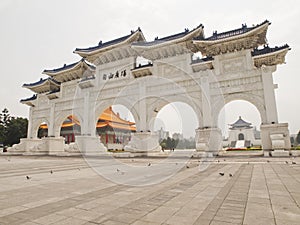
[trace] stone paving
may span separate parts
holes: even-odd
[[[166,225],[187,224],[245,224],[249,225],[270,224],[300,224],[300,158],[226,157],[222,157],[209,160],[207,169],[200,171],[198,165],[202,163],[199,159],[192,159],[170,178],[163,182],[145,186],[133,186],[121,184],[117,184],[98,174],[80,157],[59,157],[7,156],[1,155],[0,160],[0,224],[5,225],[68,224],[72,225],[81,224],[162,224]],[[137,158],[133,159],[119,159],[124,163],[134,166],[151,167],[158,163],[164,163],[159,159]],[[111,171],[122,176],[122,173],[112,166]],[[224,173],[223,177],[218,173]],[[101,159],[98,160],[101,165]]]

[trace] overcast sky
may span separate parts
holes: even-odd
[[[271,47],[288,43],[292,49],[287,56],[285,65],[279,65],[274,75],[274,81],[279,87],[276,91],[277,106],[280,122],[289,122],[291,133],[297,133],[300,127],[299,106],[300,87],[300,69],[298,60],[300,59],[300,34],[299,30],[300,12],[299,1],[293,0],[260,0],[242,1],[238,0],[216,1],[197,1],[153,0],[149,1],[131,0],[47,0],[0,0],[0,40],[1,56],[0,108],[8,107],[12,115],[28,117],[28,107],[19,103],[20,99],[32,96],[31,92],[21,87],[23,83],[34,82],[45,76],[40,73],[44,70],[61,67],[64,63],[68,64],[81,59],[78,55],[72,53],[76,47],[84,47],[95,46],[100,40],[107,41],[129,34],[130,30],[141,28],[147,40],[153,40],[156,36],[161,37],[181,32],[186,28],[192,29],[202,23],[204,27],[205,35],[210,36],[214,30],[221,32],[239,28],[244,22],[249,26],[260,23],[267,19],[272,23],[267,34],[267,38]],[[252,105],[234,102],[226,106],[225,124],[234,122],[239,115],[259,127],[260,119],[258,113]],[[185,137],[194,133],[195,116],[189,116],[194,113],[186,106],[182,122],[187,125]],[[170,125],[166,126],[173,132],[178,131]]]

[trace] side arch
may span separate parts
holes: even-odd
[[[39,128],[42,123],[46,123],[49,128],[50,122],[49,124],[49,119],[45,117],[41,117],[43,118],[39,118],[35,119],[37,118],[32,119],[32,125],[31,130],[29,134],[29,138],[38,138],[38,132]]]
[[[72,115],[76,117],[79,121],[80,125],[84,124],[83,123],[82,117],[78,113],[74,113],[74,111],[72,110],[66,110],[68,111],[63,111],[57,114],[55,118],[54,127],[54,133],[55,137],[59,137],[60,135],[61,126],[68,116]]]
[[[224,95],[223,101],[221,102],[216,103],[214,109],[216,113],[215,114],[214,120],[214,124],[217,128],[218,124],[218,118],[221,111],[225,105],[233,101],[239,100],[243,100],[250,103],[255,106],[258,111],[260,115],[261,121],[262,124],[266,123],[267,119],[266,113],[266,109],[265,107],[263,98],[252,94],[240,93],[236,93],[238,94],[234,94]]]

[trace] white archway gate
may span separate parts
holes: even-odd
[[[121,104],[127,107],[135,117],[137,129],[125,150],[146,153],[160,150],[157,138],[153,134],[150,124],[158,111],[169,102],[179,101],[190,105],[197,114],[199,122],[196,132],[196,147],[198,151],[210,152],[215,155],[221,148],[222,137],[218,124],[218,115],[225,103],[234,100],[246,100],[255,105],[260,113],[262,123],[261,128],[263,148],[267,155],[271,150],[286,150],[290,148],[288,124],[278,122],[276,103],[274,92],[273,74],[278,64],[284,63],[286,53],[290,49],[288,45],[272,48],[266,44],[266,34],[269,24],[268,20],[251,28],[244,25],[238,29],[221,33],[214,32],[211,37],[205,38],[202,24],[190,31],[186,28],[184,32],[147,42],[139,29],[126,36],[105,43],[99,42],[98,46],[82,49],[77,48],[74,52],[82,57],[81,61],[56,69],[43,71],[50,77],[32,84],[23,85],[36,93],[33,97],[20,101],[30,106],[30,114],[27,143],[36,138],[33,134],[34,125],[37,118],[48,118],[51,140],[60,140],[57,133],[57,120],[56,115],[64,115],[70,112],[81,119],[81,136],[77,138],[78,145],[87,150],[96,146],[100,149],[106,150],[95,135],[95,126],[96,116],[109,105]],[[136,65],[137,57],[145,58],[149,63]],[[63,152],[63,143],[53,147]],[[194,54],[200,52],[203,58],[194,58]],[[50,154],[53,149],[48,149]]]

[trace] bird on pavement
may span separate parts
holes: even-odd
[[[149,161],[148,166],[151,166],[151,163]]]
[[[53,171],[51,169],[50,173],[53,174]]]
[[[288,161],[285,161],[286,164],[288,164]]]
[[[293,160],[292,164],[296,164],[295,160],[294,162]]]
[[[230,172],[229,175],[229,177],[232,177],[233,176]]]
[[[222,172],[220,172],[219,175],[224,176],[224,173]]]
[[[28,180],[32,178],[27,175],[26,178]]]

